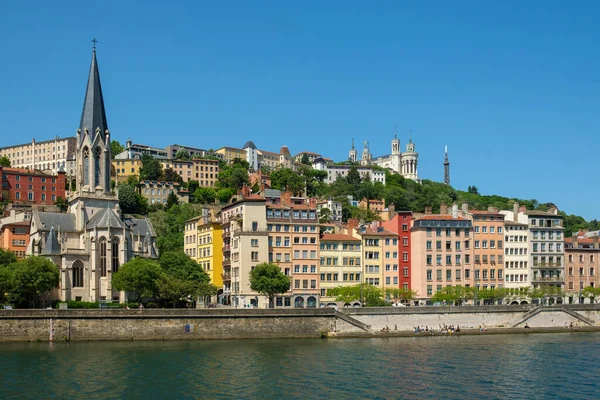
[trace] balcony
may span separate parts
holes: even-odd
[[[532,279],[533,284],[534,283],[563,283],[564,281],[564,277],[560,276],[540,276],[534,275]]]
[[[231,235],[230,231],[223,231],[222,236],[224,238],[229,238]]]
[[[223,260],[222,264],[224,268],[225,267],[227,266],[227,267],[231,266],[231,260],[227,259],[229,260]]]
[[[221,275],[223,280],[231,280],[231,274],[229,273],[222,273]]]

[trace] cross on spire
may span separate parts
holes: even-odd
[[[93,44],[93,50],[95,53],[96,49],[96,45],[97,41],[94,37],[92,40]]]

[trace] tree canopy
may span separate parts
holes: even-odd
[[[35,307],[39,306],[43,295],[58,287],[60,274],[57,266],[44,257],[28,257],[20,261],[16,261],[6,265],[0,266],[0,287],[2,290],[2,297],[6,292],[8,295],[8,301],[13,303],[18,306]],[[2,254],[3,262],[12,260],[14,256]]]
[[[120,266],[119,270],[112,275],[112,285],[116,290],[129,292],[135,295],[139,303],[143,297],[150,297],[158,295],[158,284],[162,274],[161,268],[158,261],[136,257],[128,262]]]
[[[142,154],[142,165],[140,169],[140,180],[148,180],[153,181],[162,180],[163,176],[163,169],[161,164],[159,160],[155,158],[148,154]]]
[[[11,167],[11,163],[9,158],[5,155],[1,157],[0,158],[0,166],[3,167]]]
[[[111,149],[111,153],[113,158],[117,155],[123,152],[125,149],[124,147],[119,141],[111,139],[110,147]]]
[[[250,285],[251,289],[266,296],[269,300],[269,308],[273,308],[273,300],[275,295],[284,293],[289,290],[291,282],[290,278],[282,272],[280,268],[276,264],[270,263],[262,263],[257,265],[256,265],[250,274]]]

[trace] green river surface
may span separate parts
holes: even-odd
[[[1,398],[86,399],[371,399],[508,399],[600,399],[600,333],[574,333],[359,339],[339,339],[115,342],[31,343],[0,343]]]

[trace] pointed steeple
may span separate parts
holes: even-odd
[[[87,128],[92,138],[98,128],[103,142],[105,138],[105,133],[108,128],[102,92],[96,55],[95,43],[94,42],[91,64],[81,118],[80,127],[81,131],[80,140],[83,140],[85,130],[83,129]]]
[[[43,249],[41,253],[42,256],[59,255],[61,251],[60,245],[55,231],[53,225],[49,232]]]

